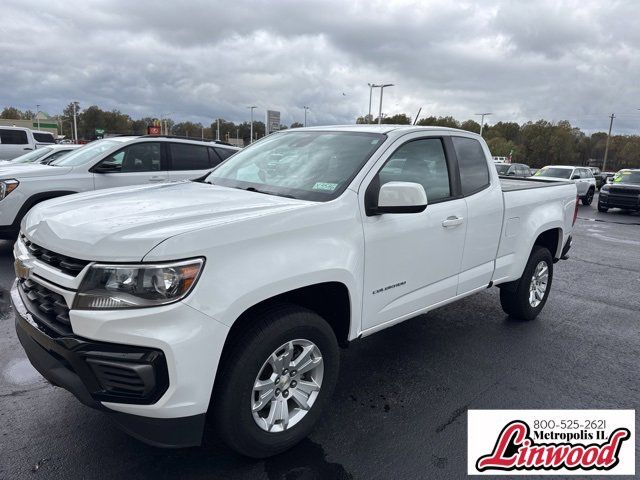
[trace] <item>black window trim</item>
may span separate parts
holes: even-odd
[[[408,139],[393,149],[384,162],[376,171],[365,191],[365,199],[373,193],[369,191],[372,188],[379,188],[380,186],[377,180],[382,169],[391,161],[393,156],[399,149],[412,142],[417,141],[433,139],[439,139],[443,147],[443,151],[449,177],[450,196],[432,201],[429,198],[427,192],[427,197],[428,205],[437,204],[462,198],[461,191],[461,186],[458,166],[452,155],[455,155],[450,135],[427,135]]]
[[[99,160],[90,168],[89,167],[89,172],[94,173],[94,171],[98,166],[109,158],[114,156],[118,154],[122,151],[131,146],[135,145],[139,145],[145,143],[156,143],[160,145],[160,165],[161,167],[159,171],[153,170],[138,172],[125,172],[119,171],[107,172],[110,174],[120,174],[141,173],[162,172],[167,171],[167,161],[165,149],[165,142],[156,141],[146,141],[129,143],[118,149],[104,156]]]
[[[480,143],[476,138],[459,135],[450,135],[449,138],[451,143],[452,151],[453,156],[454,154],[455,162],[457,167],[458,179],[460,183],[460,188],[461,198],[466,198],[481,192],[491,187],[492,183],[491,172],[488,164],[486,164],[486,155],[485,157],[485,161],[486,167],[487,165],[488,182],[487,184],[470,192],[465,195],[462,194],[462,185],[460,172],[459,167],[459,163],[455,149],[453,146],[453,138],[463,138],[478,141],[476,142]],[[484,149],[482,149],[483,153],[484,155]]]

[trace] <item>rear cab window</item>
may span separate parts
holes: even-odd
[[[460,172],[462,191],[463,196],[471,195],[480,191],[488,187],[490,183],[489,171],[486,157],[482,146],[478,140],[472,138],[452,136],[452,142],[456,155]]]
[[[53,135],[49,133],[43,133],[33,132],[33,136],[36,142],[43,143],[48,143],[52,144],[56,142],[55,141]]]

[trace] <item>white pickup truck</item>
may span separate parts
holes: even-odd
[[[54,384],[72,391],[83,403],[108,412],[125,431],[155,446],[198,446],[207,419],[230,446],[245,455],[262,458],[288,449],[307,435],[331,399],[338,372],[339,347],[360,338],[497,284],[503,308],[511,316],[529,321],[539,314],[549,295],[555,261],[567,257],[577,205],[575,183],[538,180],[499,180],[485,142],[478,135],[453,129],[401,126],[343,126],[299,129],[273,134],[228,159],[200,181],[111,189],[48,200],[34,207],[22,222],[22,230],[14,249],[17,280],[12,292],[18,336],[33,365]]]

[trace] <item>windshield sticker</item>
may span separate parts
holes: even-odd
[[[312,188],[312,190],[316,190],[332,192],[336,189],[338,185],[337,183],[317,182]]]

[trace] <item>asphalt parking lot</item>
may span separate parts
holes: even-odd
[[[613,210],[604,215],[595,210],[596,199],[591,207],[581,206],[569,261],[557,263],[551,296],[539,319],[525,324],[507,319],[500,307],[497,289],[491,289],[356,342],[343,352],[341,373],[333,404],[309,439],[285,454],[263,461],[248,460],[229,451],[209,433],[202,448],[163,450],[149,447],[120,432],[104,415],[81,405],[71,394],[47,384],[29,364],[15,336],[13,313],[6,301],[13,278],[10,243],[0,242],[0,479],[40,478],[260,478],[277,479],[320,478],[463,478],[466,474],[466,409],[491,408],[637,408],[640,398],[640,216]]]

